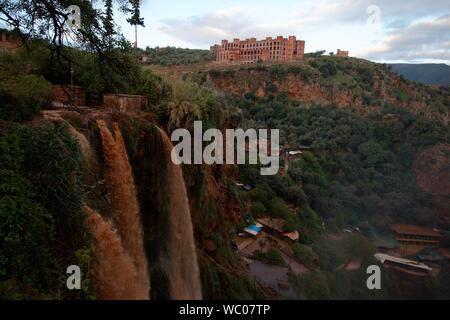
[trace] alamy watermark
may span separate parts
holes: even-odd
[[[381,270],[379,266],[377,265],[369,265],[367,268],[366,272],[369,276],[366,281],[366,283],[367,289],[372,290],[380,290],[381,288]]]
[[[173,131],[171,137],[172,142],[179,142],[172,148],[171,157],[173,163],[178,164],[235,164],[261,164],[260,175],[276,175],[279,169],[279,129],[271,129],[269,138],[269,129],[249,129],[245,131],[242,129],[225,129],[225,141],[222,131],[215,129],[209,129],[203,132],[203,128],[202,121],[194,121],[194,138],[187,129],[180,128]],[[206,146],[203,150],[203,142],[211,142]],[[246,156],[248,153],[248,162],[246,162]],[[192,139],[193,141],[193,150],[192,147]]]
[[[379,6],[375,5],[369,5],[366,10],[366,12],[368,16],[366,22],[367,26],[371,29],[376,31],[380,31],[381,29],[381,10]]]
[[[70,290],[72,290],[77,289],[77,290],[81,289],[81,270],[79,266],[77,265],[71,265],[67,267],[66,272],[69,276],[66,281],[66,287]]]
[[[81,11],[79,6],[75,5],[71,5],[66,9],[67,13],[67,16],[66,23],[69,28],[75,30],[77,30],[81,28]]]

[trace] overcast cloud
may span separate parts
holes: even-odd
[[[206,48],[210,45],[224,39],[255,37],[259,38],[281,35],[285,36],[293,34],[306,41],[306,51],[313,51],[323,49],[334,51],[338,48],[350,50],[351,55],[379,61],[434,62],[450,63],[450,0],[413,0],[407,1],[385,0],[342,0],[304,1],[284,4],[283,0],[266,2],[262,6],[252,1],[241,0],[239,5],[230,6],[198,15],[193,14],[175,19],[162,19],[157,22],[156,29],[165,35],[196,47]],[[374,12],[367,13],[367,9],[372,5],[379,7],[379,28],[370,28],[366,22]]]

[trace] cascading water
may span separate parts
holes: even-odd
[[[160,259],[161,265],[167,275],[169,282],[170,295],[172,299],[202,299],[202,292],[195,244],[194,240],[192,223],[190,213],[189,204],[181,167],[172,163],[170,159],[170,155],[172,148],[171,142],[165,132],[159,129],[163,150],[165,154],[167,170],[166,185],[168,205],[167,228],[168,232],[167,236],[168,244],[166,245],[167,251]]]
[[[82,133],[77,130],[71,125],[69,125],[68,128],[68,132],[78,143],[83,160],[85,168],[83,169],[87,170],[91,170],[91,168],[93,164],[95,158],[93,150],[90,144],[88,139]]]
[[[143,234],[141,226],[139,206],[131,167],[128,158],[124,142],[119,128],[117,123],[113,123],[114,138],[103,120],[96,120],[102,139],[104,157],[105,173],[108,191],[111,198],[111,208],[118,226],[118,230],[124,247],[130,255],[134,263],[142,281],[150,288],[148,271],[143,242]]]
[[[98,299],[148,299],[150,288],[149,274],[143,242],[138,202],[132,173],[122,136],[117,124],[113,125],[115,139],[112,135],[103,120],[96,120],[102,140],[105,166],[105,175],[108,192],[111,198],[111,211],[117,229],[113,227],[113,223],[104,219],[100,214],[87,207],[84,208],[88,216],[87,221],[95,240],[95,252],[96,262],[93,273]],[[72,130],[71,134],[77,138],[84,158],[89,155],[91,149],[87,139],[83,139],[83,135]]]
[[[95,242],[95,255],[96,263],[93,269],[93,278],[95,283],[97,298],[108,300],[141,300],[148,299],[149,288],[138,272],[130,256],[123,246],[117,231],[113,226],[111,222],[106,220],[98,213],[87,207],[84,208],[87,215],[86,221],[92,232]]]
[[[113,134],[108,128],[105,121],[97,119],[97,124],[101,137],[106,187],[110,200],[108,206],[111,211],[111,218],[107,219],[97,212],[86,206],[87,224],[90,228],[95,241],[95,263],[93,267],[93,275],[98,299],[149,299],[150,279],[144,247],[143,227],[141,224],[139,204],[131,166],[128,157],[123,139],[117,123],[113,123]],[[146,155],[156,160],[149,182],[157,185],[158,201],[154,205],[143,209],[144,216],[151,217],[158,213],[156,220],[146,227],[146,245],[150,247],[158,247],[158,254],[151,263],[164,272],[164,281],[168,291],[168,299],[202,299],[202,294],[200,277],[188,199],[183,177],[181,167],[172,163],[170,156],[172,145],[170,140],[163,130],[157,129],[156,140],[151,142],[153,151]],[[71,135],[78,141],[87,169],[97,168],[98,164],[94,152],[85,136],[73,128],[69,128]]]

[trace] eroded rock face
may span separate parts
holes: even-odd
[[[364,101],[364,95],[361,90],[355,90],[354,88],[337,84],[332,85],[330,84],[326,85],[320,81],[320,75],[316,74],[306,81],[301,73],[288,73],[281,79],[277,79],[272,76],[269,71],[259,70],[239,70],[234,72],[224,72],[220,74],[216,74],[206,73],[206,79],[212,82],[217,89],[242,96],[250,92],[261,98],[265,97],[271,94],[275,95],[285,91],[288,94],[289,98],[303,102],[327,105],[335,105],[340,108],[351,107],[365,109],[372,107],[380,107],[380,103],[388,103],[398,107],[405,108],[412,110],[427,110],[429,106],[427,103],[429,96],[425,90],[417,90],[417,86],[403,80],[397,75],[390,73],[386,75],[378,74],[374,75],[372,87],[376,98],[379,99],[369,103]],[[402,100],[398,97],[398,92],[402,92],[408,99]]]
[[[414,167],[419,187],[433,195],[434,201],[433,201],[435,213],[445,222],[450,222],[450,144],[437,144],[439,145],[430,146],[425,148],[421,151],[417,155]]]

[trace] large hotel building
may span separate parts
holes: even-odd
[[[305,42],[302,40],[297,40],[295,36],[290,36],[284,39],[281,35],[276,38],[267,37],[265,40],[256,40],[256,38],[252,38],[244,40],[235,39],[231,42],[223,39],[221,45],[216,45],[211,47],[211,50],[215,52],[216,56],[216,61],[226,63],[230,62],[249,63],[260,61],[285,61],[302,59],[304,55],[304,50]]]

